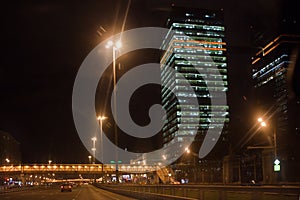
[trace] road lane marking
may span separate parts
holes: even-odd
[[[116,193],[109,192],[104,190],[100,192],[99,189],[97,192],[97,190],[95,191],[101,195],[103,195],[109,198],[117,200],[121,200],[119,198],[111,196],[112,195]]]
[[[82,190],[80,189],[78,193],[76,195],[72,200],[73,200],[77,199]]]
[[[107,194],[106,194],[103,192],[98,192],[99,194],[107,197],[112,199],[119,200],[121,199],[117,198],[116,198]]]

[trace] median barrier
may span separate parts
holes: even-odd
[[[142,185],[114,184],[97,184],[94,186],[110,191],[128,196],[134,197],[140,199],[179,199],[218,200],[244,199],[255,200],[275,199],[278,200],[299,200],[300,194],[300,186],[244,186],[210,185],[146,185]]]

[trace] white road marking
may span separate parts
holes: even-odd
[[[79,191],[76,196],[71,200],[73,200],[77,199],[82,190],[79,190]]]
[[[108,194],[105,194],[105,192],[101,192],[102,193],[99,192],[97,193],[101,193],[100,194],[112,199],[119,200],[121,199],[117,198],[116,198]]]

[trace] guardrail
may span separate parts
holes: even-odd
[[[12,192],[16,192],[30,190],[35,189],[35,186],[19,186],[21,187],[17,186],[19,187],[16,186],[12,187],[8,186],[4,186],[0,188],[0,194]]]
[[[24,185],[20,186],[14,185],[9,186],[5,185],[1,185],[0,188],[0,194],[12,192],[18,192],[30,190],[43,189],[59,188],[60,183],[59,182],[56,182],[52,183],[45,183],[42,185]]]
[[[225,186],[203,185],[126,185],[122,184],[114,185],[103,185],[99,184],[95,186],[118,193],[129,196],[135,197],[139,197],[139,199],[173,199],[206,200],[225,200],[238,199],[261,200],[272,199],[281,200],[300,200],[300,186]]]

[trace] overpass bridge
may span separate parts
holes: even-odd
[[[32,180],[37,179],[51,180],[72,179],[97,179],[101,177],[109,177],[116,176],[116,174],[122,175],[127,174],[132,174],[147,177],[151,176],[154,180],[154,182],[158,182],[159,177],[163,182],[169,182],[174,174],[170,168],[162,167],[158,165],[130,164],[118,164],[118,171],[116,171],[117,164],[21,164],[19,165],[0,165],[0,178],[7,177],[20,177],[27,180],[32,179]]]
[[[28,164],[24,165],[4,165],[0,166],[0,173],[15,173],[13,172],[22,173],[45,173],[49,172],[58,173],[70,173],[74,172],[85,173],[103,173],[101,172],[108,173],[115,172],[116,170],[116,164],[53,164],[49,165],[41,164]],[[145,173],[158,170],[162,167],[155,165],[143,165],[123,164],[118,164],[118,171],[128,173]]]

